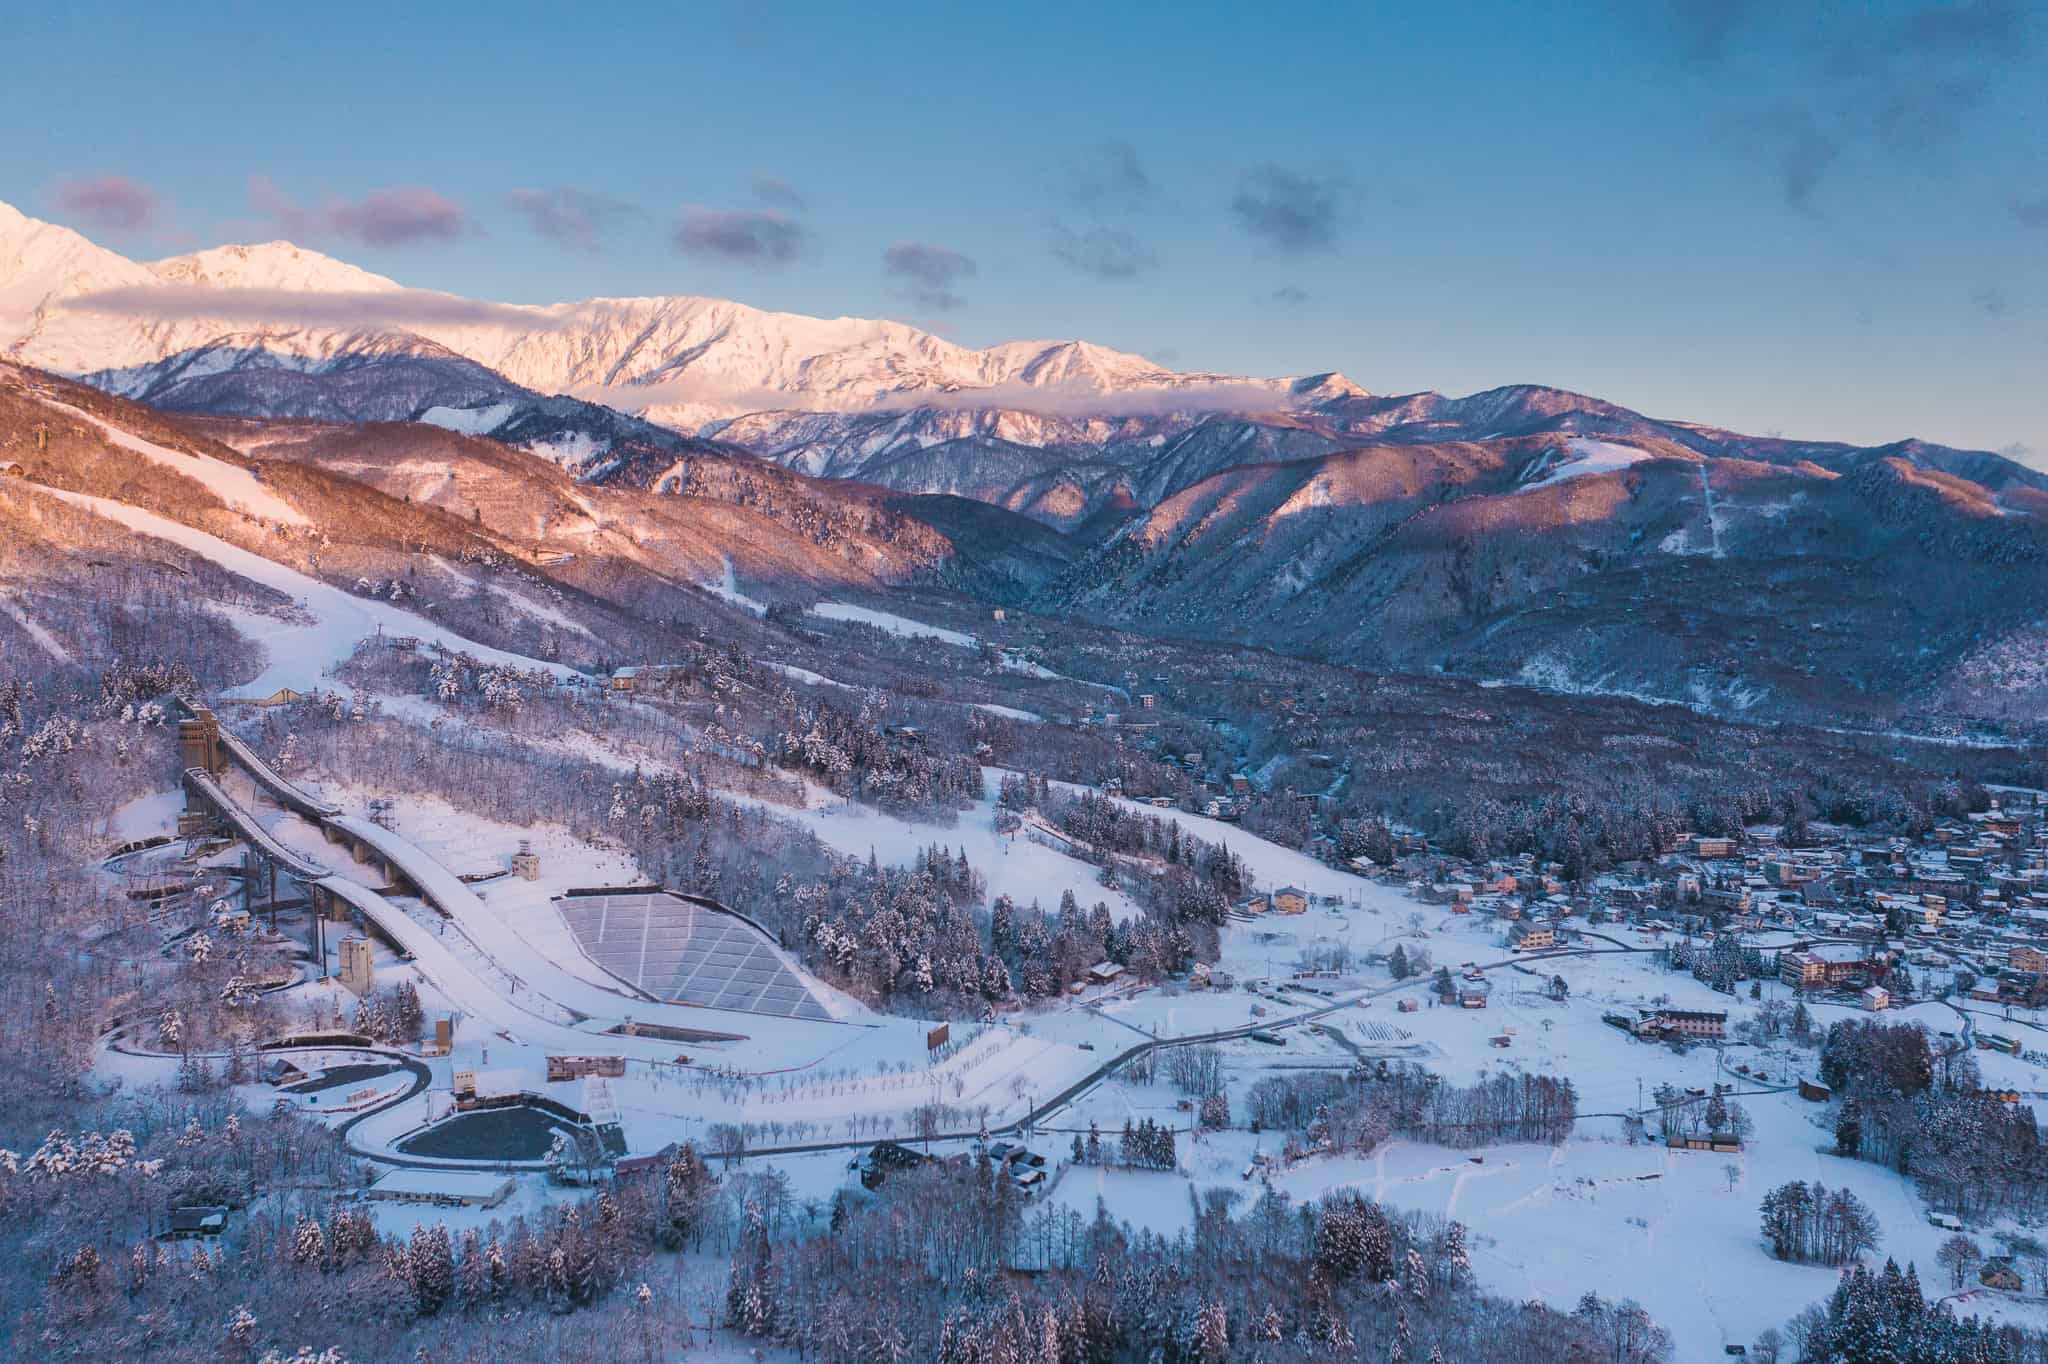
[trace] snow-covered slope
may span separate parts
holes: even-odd
[[[222,247],[144,265],[0,203],[0,354],[162,407],[221,415],[314,417],[347,422],[431,419],[558,457],[582,478],[614,478],[667,464],[621,457],[622,444],[667,448],[650,430],[729,443],[806,473],[872,482],[905,492],[958,494],[1024,513],[1061,529],[1109,524],[1234,467],[1323,457],[1371,444],[1430,444],[1560,436],[1603,442],[1611,460],[1666,443],[1706,456],[1846,468],[1880,454],[1987,485],[2048,492],[2048,479],[1992,455],[1909,442],[1872,452],[1834,443],[1755,438],[1691,423],[1663,422],[1583,394],[1519,384],[1454,398],[1435,393],[1376,396],[1337,373],[1274,379],[1172,371],[1142,357],[1079,341],[1015,341],[974,350],[899,322],[775,313],[701,296],[604,298],[539,306],[481,303],[415,289],[286,242]],[[559,407],[574,399],[644,416],[646,424],[630,431],[600,409]]]
[[[106,349],[119,343],[116,332],[134,330],[93,323],[87,335],[74,342],[51,336],[71,315],[62,305],[66,300],[101,291],[148,286],[160,282],[148,268],[99,247],[70,230],[26,217],[11,206],[0,201],[0,348],[11,354],[32,351],[47,358],[52,368],[75,370],[101,367]]]
[[[682,429],[776,407],[829,411],[862,410],[908,395],[938,399],[966,390],[999,389],[976,398],[977,405],[999,405],[1004,397],[1056,391],[1084,404],[1124,392],[1175,394],[1198,406],[1208,389],[1223,382],[1284,396],[1286,383],[1176,373],[1136,356],[1077,341],[1013,342],[975,351],[898,322],[766,312],[728,301],[697,297],[606,298],[540,307],[430,307],[397,282],[286,242],[222,247],[143,265],[97,247],[78,234],[0,205],[0,348],[24,363],[75,374],[149,364],[229,335],[260,338],[281,353],[318,358],[352,338],[395,330],[421,337],[539,392],[600,391]],[[280,294],[343,295],[360,302],[357,325],[306,326]],[[152,315],[145,296],[110,291],[158,290],[165,308]],[[214,313],[198,290],[220,291]]]

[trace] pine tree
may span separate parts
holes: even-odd
[[[301,1216],[296,1223],[289,1255],[292,1263],[303,1266],[321,1266],[327,1258],[326,1240],[317,1217]]]
[[[416,986],[410,980],[399,983],[396,990],[392,1013],[394,1026],[399,1039],[408,1042],[417,1040],[421,1033],[424,1021],[422,1006]]]
[[[1210,1301],[1203,1304],[1197,1318],[1195,1334],[1195,1357],[1202,1364],[1223,1364],[1229,1353],[1229,1337],[1227,1313],[1221,1302]],[[1051,1357],[1055,1361],[1060,1357],[1056,1354]]]
[[[679,1245],[686,1241],[693,1250],[700,1247],[708,1212],[717,1195],[720,1180],[701,1159],[692,1143],[684,1143],[671,1160],[665,1173],[664,1190],[667,1216],[671,1234]]]
[[[779,1320],[773,1277],[773,1254],[761,1205],[756,1201],[750,1201],[747,1208],[747,1225],[733,1259],[728,1284],[725,1313],[728,1326],[745,1334],[758,1337],[771,1336]]]
[[[456,1265],[460,1304],[465,1311],[474,1311],[488,1301],[491,1295],[488,1264],[479,1232],[472,1226],[464,1230],[461,1238],[459,1254]]]
[[[1455,1291],[1469,1282],[1471,1271],[1466,1231],[1462,1223],[1453,1221],[1447,1226],[1444,1237],[1442,1278],[1446,1286]]]

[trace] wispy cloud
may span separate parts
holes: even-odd
[[[1940,156],[1963,132],[1970,117],[1987,96],[1990,82],[1979,75],[1905,82],[1878,91],[1872,98],[1870,122],[1881,148],[1896,156],[1931,158]]]
[[[1756,0],[1666,0],[1661,8],[1649,11],[1654,16],[1661,16],[1668,24],[1675,49],[1684,60],[1701,64],[1715,64],[1727,55],[1733,41],[1757,11]]]
[[[536,234],[578,251],[597,252],[607,237],[620,223],[644,217],[644,212],[632,203],[606,194],[567,186],[546,189],[526,188],[510,191],[505,197],[506,204],[520,214]]]
[[[330,195],[317,207],[306,206],[267,177],[252,174],[247,185],[251,207],[290,237],[329,236],[382,248],[453,242],[477,231],[462,204],[424,185],[403,185],[373,190],[355,199]]]
[[[1079,155],[1066,167],[1066,198],[1077,208],[1097,215],[1143,213],[1161,205],[1161,193],[1130,142],[1112,138]]]
[[[1331,248],[1342,220],[1349,187],[1342,177],[1298,171],[1268,163],[1241,174],[1229,208],[1244,230],[1284,254],[1299,254]]]
[[[1134,227],[1135,220],[1156,214],[1167,206],[1163,194],[1134,147],[1123,139],[1108,139],[1076,155],[1062,169],[1056,193],[1061,207],[1050,217],[1048,249],[1054,258],[1074,269],[1102,280],[1129,279],[1158,266],[1158,252]]]
[[[496,326],[548,331],[566,326],[566,320],[536,309],[466,299],[431,291],[406,289],[322,292],[249,288],[219,288],[185,285],[127,287],[93,292],[64,300],[61,306],[79,311],[160,321],[197,320],[371,330],[400,330],[424,326]]]
[[[1098,226],[1077,230],[1055,220],[1050,249],[1055,258],[1077,270],[1107,280],[1128,279],[1156,266],[1159,260],[1152,248],[1130,231],[1115,227]]]
[[[161,200],[152,188],[127,176],[103,174],[66,180],[56,187],[54,197],[61,211],[73,221],[93,231],[124,233],[143,231],[155,225],[161,210]]]
[[[802,210],[806,205],[805,197],[787,180],[778,176],[763,175],[753,178],[752,187],[753,196],[760,202],[792,212]]]
[[[311,235],[315,228],[314,214],[269,177],[261,174],[252,174],[247,178],[246,195],[250,208],[255,215],[289,238],[302,238]]]
[[[1769,5],[1755,0],[1665,0],[1659,53],[1678,73],[1712,80],[1715,104],[1731,98],[1750,108],[1725,120],[1737,133],[1731,144],[1748,151],[1777,182],[1786,204],[1803,213],[1816,213],[1822,187],[1839,165],[1884,160],[1938,171],[1946,166],[1992,107],[1994,94],[2032,55],[2036,46],[2022,7],[2013,0],[1924,3],[1903,12],[1876,6]]]
[[[1305,290],[1294,286],[1283,286],[1273,290],[1267,297],[1267,301],[1288,306],[1301,306],[1309,302],[1311,297]]]
[[[1933,4],[1910,13],[1897,22],[1889,37],[1889,48],[1909,59],[1920,59],[1930,54],[1957,53],[1973,56],[2003,52],[2022,36],[2020,8],[2009,0],[1971,0],[1960,4]]]
[[[1741,134],[1775,170],[1784,203],[1803,213],[1812,213],[1814,194],[1825,172],[1840,158],[1843,148],[1838,138],[1823,129],[1812,109],[1798,104],[1787,104],[1752,115],[1741,122]]]
[[[774,210],[724,210],[694,206],[684,209],[675,226],[672,238],[676,247],[685,253],[717,257],[735,263],[774,266],[785,265],[799,254],[807,237],[804,229],[785,213]]]
[[[2015,219],[2026,226],[2039,228],[2048,227],[2048,194],[2037,196],[2018,196],[2010,201],[2009,208]]]
[[[979,273],[977,262],[958,251],[930,242],[898,241],[883,251],[884,274],[899,281],[911,298],[922,306],[943,311],[958,308],[964,301],[955,290],[956,284]]]

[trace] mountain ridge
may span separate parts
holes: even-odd
[[[1126,490],[1149,502],[1220,468],[1240,443],[1254,456],[1314,457],[1377,441],[1507,438],[1537,431],[1674,438],[1706,454],[1759,456],[1770,462],[1895,446],[1945,472],[1966,465],[1976,481],[2027,481],[2048,491],[2048,479],[1989,451],[1965,451],[1910,436],[1881,447],[1744,435],[1703,422],[1659,420],[1606,400],[1542,384],[1508,384],[1456,398],[1430,391],[1382,396],[1333,371],[1281,378],[1172,371],[1146,358],[1081,340],[1009,341],[973,350],[894,320],[809,317],[700,296],[608,297],[548,304],[480,304],[406,286],[289,242],[217,247],[142,265],[0,203],[0,348],[13,358],[136,395],[162,385],[162,367],[288,367],[291,358],[331,358],[384,333],[418,336],[542,397],[568,396],[621,409],[684,435],[735,443],[809,473],[883,481],[903,492],[964,493],[1070,527],[1101,508],[1129,472]],[[362,297],[366,319],[379,303],[408,310],[403,322],[352,326],[238,325],[236,318],[134,318],[88,311],[79,301],[112,290],[153,288]],[[943,445],[953,464],[944,482],[913,456]],[[1149,453],[1173,444],[1173,459],[1155,467]],[[242,299],[236,308],[278,303],[277,299]]]
[[[891,534],[927,542],[919,573],[982,599],[1157,633],[1257,645],[1383,671],[1428,672],[1678,700],[1708,708],[1811,720],[1843,707],[1888,719],[1920,706],[2012,715],[2035,622],[2048,613],[2048,477],[1998,455],[1908,438],[1878,446],[1744,434],[1705,423],[1664,421],[1589,395],[1523,382],[1467,394],[1377,394],[1333,371],[1274,380],[1179,372],[1087,342],[1008,342],[976,352],[895,322],[801,318],[698,297],[506,306],[419,292],[285,243],[224,248],[139,266],[69,231],[0,214],[0,343],[14,356],[68,346],[147,362],[79,371],[94,388],[166,411],[211,417],[438,427],[460,441],[381,435],[429,460],[477,436],[541,456],[573,481],[640,494],[693,496],[785,513],[801,535],[823,525],[873,526],[875,565],[892,562]],[[175,315],[109,315],[74,305],[95,291],[177,290]],[[202,299],[255,293],[300,317],[248,328],[205,317]],[[581,395],[587,379],[647,401],[641,416]]]

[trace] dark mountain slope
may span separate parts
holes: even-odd
[[[1499,441],[1377,446],[1316,460],[1230,470],[1177,494],[1123,529],[1045,590],[1044,605],[1178,633],[1264,645],[1379,669],[1444,671],[1565,688],[1622,691],[1756,713],[1822,717],[1838,707],[1886,716],[1933,688],[1979,643],[2022,629],[2048,611],[2048,527],[2028,509],[1982,485],[1897,458],[1847,461],[1849,470],[1698,456],[1673,441],[1566,445],[1538,436]]]

